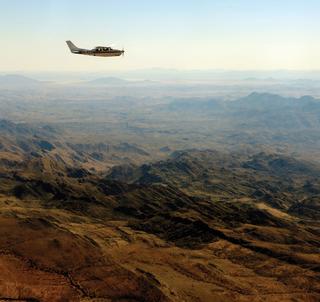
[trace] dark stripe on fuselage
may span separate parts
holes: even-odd
[[[105,51],[101,51],[83,50],[75,50],[77,51],[73,51],[73,53],[78,54],[86,55],[99,56],[120,56],[123,52],[119,50]]]

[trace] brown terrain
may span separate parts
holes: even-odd
[[[320,167],[316,163],[270,151],[244,152],[225,152],[208,149],[175,151],[161,159],[144,161],[148,153],[136,145],[123,143],[112,146],[87,142],[87,145],[71,142],[63,132],[52,127],[10,122],[2,119],[0,128],[0,301],[127,301],[218,302],[235,301],[320,301]],[[116,154],[136,160],[115,158]]]

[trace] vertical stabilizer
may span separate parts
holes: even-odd
[[[74,45],[69,39],[68,41],[66,41],[67,44],[71,52],[76,52],[80,49]]]

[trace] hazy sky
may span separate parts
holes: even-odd
[[[313,69],[320,69],[320,0],[173,0],[27,0],[0,0],[0,71],[39,70],[86,70],[95,71],[149,68],[153,67],[187,69]],[[126,51],[125,58],[102,58],[71,55],[65,43],[68,38],[81,48],[92,48],[97,45],[107,45],[113,43],[119,48],[124,47]]]

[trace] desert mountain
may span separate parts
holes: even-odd
[[[280,154],[261,152],[251,154],[192,149],[173,152],[168,158],[143,164],[131,163],[109,167],[104,166],[104,172],[87,168],[104,164],[104,160],[92,157],[92,151],[104,152],[106,145],[84,145],[76,147],[62,139],[65,134],[46,126],[22,125],[2,120],[1,124],[0,199],[1,203],[0,256],[0,291],[2,300],[43,301],[182,301],[241,301],[281,300],[316,301],[320,298],[319,277],[320,260],[319,255],[319,185],[320,169],[316,164]],[[140,157],[136,149],[121,144],[119,152],[129,149]]]

